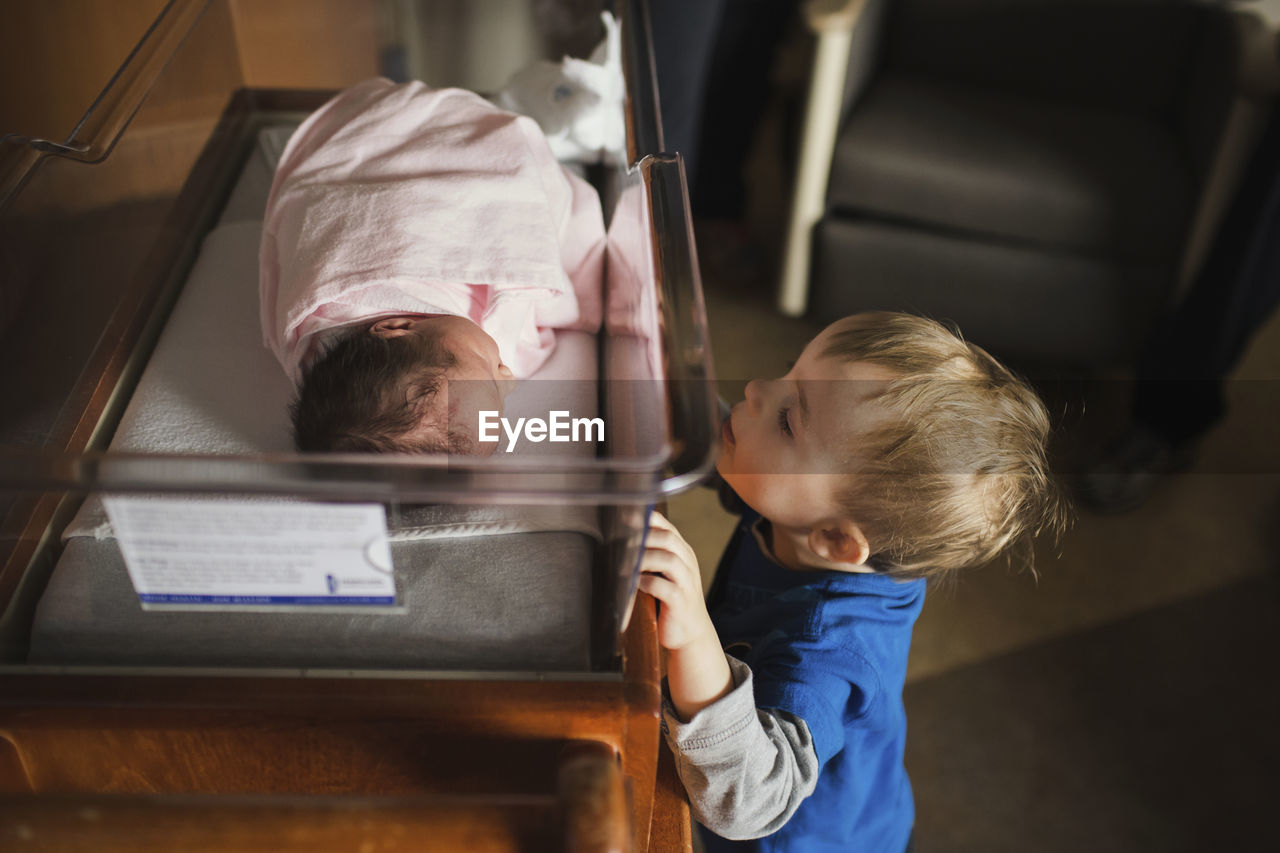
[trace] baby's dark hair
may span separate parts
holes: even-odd
[[[372,333],[372,324],[352,331],[338,339],[305,371],[298,393],[290,408],[295,446],[301,451],[381,452],[388,453],[474,453],[468,435],[451,432],[443,394],[445,371],[456,363],[456,359],[439,341],[416,334],[382,337]]]

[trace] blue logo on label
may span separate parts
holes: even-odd
[[[336,594],[339,585],[337,579],[331,574],[326,574],[326,581],[328,589],[330,594]]]

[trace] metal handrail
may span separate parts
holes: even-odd
[[[9,132],[0,136],[0,209],[21,189],[45,156],[54,156],[90,163],[100,161],[110,153],[144,102],[156,81],[210,5],[212,0],[171,0],[147,30],[63,142]]]

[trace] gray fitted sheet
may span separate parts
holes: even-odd
[[[39,664],[90,665],[521,670],[581,670],[588,667],[587,618],[590,608],[590,571],[593,541],[582,534],[545,532],[392,543],[398,596],[408,610],[397,614],[178,612],[142,611],[115,541],[79,537],[69,541],[38,608],[28,661]]]

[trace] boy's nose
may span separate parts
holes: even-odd
[[[756,379],[748,382],[745,389],[745,398],[747,405],[748,412],[754,414],[759,410],[761,397],[762,385],[762,380]]]

